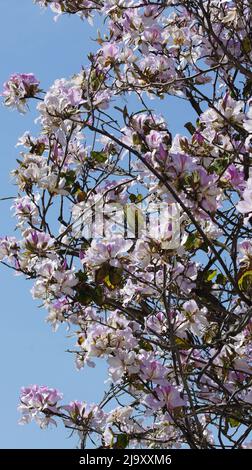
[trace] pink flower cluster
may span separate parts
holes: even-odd
[[[8,107],[13,107],[18,109],[21,113],[25,113],[27,110],[27,99],[36,96],[39,91],[39,82],[36,77],[32,73],[28,74],[16,74],[11,75],[8,81],[4,83],[3,88],[2,96],[4,97],[4,104]]]

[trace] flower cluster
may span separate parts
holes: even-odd
[[[42,427],[46,426],[50,423],[55,423],[54,419],[51,417],[56,411],[58,402],[63,399],[63,395],[56,390],[45,386],[34,385],[30,387],[24,387],[21,389],[19,410],[22,413],[21,424],[25,424],[29,422],[33,419]]]
[[[17,108],[21,113],[25,113],[27,110],[27,99],[35,96],[39,91],[39,82],[36,77],[32,73],[28,74],[20,74],[16,73],[11,76],[8,81],[4,83],[3,88],[2,96],[4,97],[4,104],[9,107]]]

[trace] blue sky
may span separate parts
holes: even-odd
[[[0,332],[0,351],[2,378],[2,384],[0,389],[1,419],[0,448],[71,448],[78,444],[76,438],[68,438],[68,432],[61,426],[57,429],[41,430],[34,424],[19,427],[17,407],[20,386],[37,383],[59,388],[64,394],[65,402],[74,399],[84,400],[92,402],[101,399],[105,375],[103,366],[78,372],[74,368],[72,356],[64,351],[72,344],[63,328],[54,334],[45,322],[46,311],[38,309],[29,292],[31,286],[23,277],[15,277],[12,271],[0,266],[1,325]],[[95,37],[96,31],[76,17],[61,17],[55,24],[52,14],[48,11],[42,11],[29,0],[1,0],[0,33],[0,85],[14,72],[34,73],[40,79],[42,87],[46,89],[56,78],[67,77],[80,70],[81,66],[87,63],[86,55],[97,46],[91,39]],[[28,129],[35,135],[40,131],[33,121],[36,115],[34,108],[25,117],[0,105],[1,170],[0,175],[0,197],[15,196],[17,191],[8,174],[15,166],[15,160],[18,156],[18,150],[14,147],[19,137]],[[158,107],[168,120],[171,130],[183,132],[183,122],[190,120],[190,112],[182,101],[172,98],[169,103],[161,102]],[[10,212],[10,201],[0,202],[0,235],[13,235],[15,224]],[[185,119],[186,111],[189,119]]]
[[[0,433],[0,448],[73,448],[77,443],[76,438],[68,439],[68,432],[63,427],[42,431],[34,424],[23,426],[17,424],[19,415],[16,409],[20,386],[34,383],[43,384],[58,388],[64,393],[65,401],[76,399],[91,401],[99,400],[102,396],[104,376],[103,367],[77,372],[73,364],[73,356],[64,351],[72,344],[63,328],[54,334],[45,320],[46,311],[38,309],[29,292],[31,284],[21,277],[15,277],[11,271],[1,265],[0,271],[1,320],[0,337],[0,355],[2,376],[0,393],[2,429]],[[76,71],[85,63],[88,47],[96,47],[89,38],[95,34],[88,25],[77,18],[63,17],[56,24],[51,13],[42,11],[29,0],[1,0],[0,35],[0,55],[1,59],[0,78],[1,85],[12,72],[34,72],[41,81],[43,88],[48,87],[54,79],[70,75]],[[18,156],[18,151],[15,147],[18,138],[28,129],[36,135],[38,130],[34,123],[35,111],[23,116],[0,105],[1,170],[0,175],[0,197],[12,196],[16,195],[16,188],[12,183],[8,173],[15,167],[15,160]],[[0,235],[13,234],[14,228],[14,220],[11,216],[10,201],[0,202]]]

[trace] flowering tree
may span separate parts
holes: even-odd
[[[252,137],[252,75],[251,0],[201,0],[196,1],[162,0],[33,0],[41,7],[49,7],[57,14],[75,14],[92,23],[102,16],[105,24],[97,39],[97,53],[89,55],[87,66],[68,79],[57,79],[45,93],[34,74],[13,74],[4,85],[3,96],[5,105],[24,113],[28,110],[28,100],[36,98],[40,131],[36,138],[27,133],[18,142],[23,149],[13,176],[20,190],[13,206],[20,238],[5,237],[0,240],[0,260],[34,281],[32,297],[41,301],[48,311],[47,320],[55,330],[64,322],[77,338],[72,350],[78,368],[95,367],[96,358],[103,358],[108,364],[108,383],[99,403],[73,402],[61,405],[62,395],[57,390],[37,385],[23,388],[20,397],[21,423],[35,419],[42,428],[61,419],[66,426],[78,434],[82,448],[92,443],[101,448],[169,448],[183,446],[194,448],[250,447],[252,388],[251,346],[252,332],[252,242],[250,238],[252,207],[251,141]],[[186,115],[180,120],[187,130],[184,135],[172,135],[164,118],[158,114],[159,100],[169,100],[172,95],[192,106],[195,122],[186,122]],[[175,205],[179,210],[180,239],[171,214]],[[149,206],[168,209],[160,222]],[[89,233],[95,215],[95,232]]]

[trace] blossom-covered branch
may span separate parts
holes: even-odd
[[[97,52],[89,55],[87,63],[71,77],[57,80],[44,92],[34,74],[14,74],[6,81],[2,95],[6,106],[15,108],[22,113],[28,111],[28,100],[37,100],[39,131],[37,137],[25,132],[18,142],[21,150],[17,168],[11,174],[20,191],[13,205],[20,237],[7,236],[0,239],[0,261],[33,280],[32,297],[40,300],[48,312],[47,320],[55,330],[63,324],[70,328],[76,341],[68,349],[74,355],[77,368],[95,367],[98,357],[106,361],[109,380],[98,404],[75,401],[61,406],[62,394],[55,389],[36,385],[23,388],[20,397],[21,422],[26,423],[34,419],[43,428],[60,420],[78,435],[82,447],[124,448],[128,447],[167,448],[186,446],[192,448],[250,448],[252,388],[251,346],[252,330],[252,245],[250,229],[252,210],[251,138],[252,134],[251,27],[251,6],[249,1],[167,1],[131,0],[55,1],[42,0],[33,2],[44,8],[48,6],[57,14],[77,14],[81,19],[96,23],[98,14],[104,16],[106,28],[97,38]],[[192,122],[181,116],[186,133],[172,135],[169,122],[158,111],[160,98],[169,102],[171,96],[190,105],[195,116]]]

